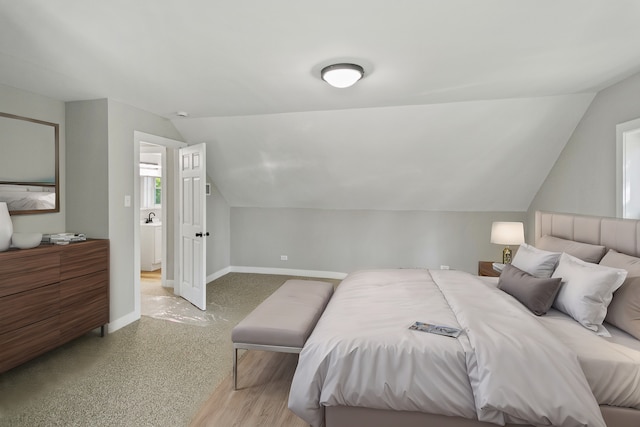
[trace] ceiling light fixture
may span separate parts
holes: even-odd
[[[328,66],[322,69],[321,74],[322,79],[332,86],[338,88],[346,88],[351,86],[363,77],[364,73],[364,69],[359,65],[347,63],[341,63]]]

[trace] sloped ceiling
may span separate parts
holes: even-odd
[[[309,2],[294,0],[247,1],[91,0],[0,0],[0,82],[65,101],[107,97],[170,118],[188,142],[207,142],[209,174],[231,206],[456,210],[525,210],[597,91],[640,71],[640,1],[562,0],[422,0],[364,0]],[[366,77],[350,89],[333,89],[319,79],[320,68],[335,62],[355,62],[365,67]],[[176,111],[189,111],[190,119],[175,118]]]
[[[208,167],[212,178],[232,206],[292,207],[315,208],[521,211],[526,209],[592,98],[590,94],[536,98],[463,102],[446,104],[342,110],[235,117],[195,119],[174,122],[179,131],[193,141],[207,141]]]

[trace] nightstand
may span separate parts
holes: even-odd
[[[500,276],[500,272],[493,269],[493,265],[492,267],[493,262],[491,261],[479,261],[478,264],[478,276],[498,277]]]

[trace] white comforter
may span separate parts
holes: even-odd
[[[22,210],[45,209],[55,209],[56,192],[22,191],[9,191],[0,193],[0,202],[6,202],[9,210]]]
[[[505,298],[501,291],[486,285],[470,274],[456,271],[381,270],[352,273],[339,287],[302,351],[290,392],[289,408],[314,427],[323,425],[323,406],[341,405],[424,412],[465,417],[500,424],[508,422],[563,426],[605,426],[599,409],[575,355],[541,325],[513,299]],[[407,329],[415,320],[460,328],[465,332],[456,339]]]

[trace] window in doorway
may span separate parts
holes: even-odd
[[[161,188],[162,190],[161,182],[161,178],[156,176],[155,181],[155,205],[160,207],[161,203]]]

